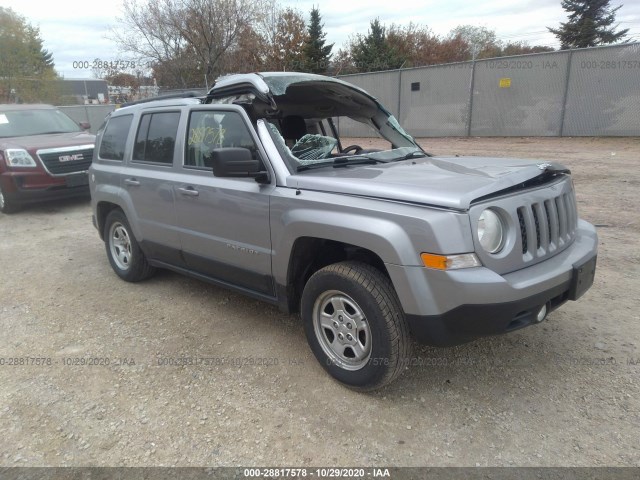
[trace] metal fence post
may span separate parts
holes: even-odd
[[[401,115],[401,107],[402,79],[402,69],[399,69],[398,84],[398,92],[397,113],[397,120],[400,121]]]
[[[475,78],[475,71],[477,62],[474,57],[472,65],[472,69],[470,82],[469,103],[468,115],[467,126],[467,136],[470,137],[471,135],[472,120],[473,106],[473,97]]]
[[[565,116],[568,98],[568,92],[569,88],[572,65],[573,50],[569,50],[567,64],[566,76],[564,90],[564,94],[561,112],[560,127],[559,136],[564,137]]]

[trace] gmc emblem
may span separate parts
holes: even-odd
[[[59,156],[59,161],[62,162],[74,161],[83,160],[84,158],[82,153],[78,153],[78,154],[69,155],[65,155]]]

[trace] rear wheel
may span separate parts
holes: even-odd
[[[149,265],[133,234],[126,217],[121,210],[112,210],[108,215],[105,222],[104,231],[104,237],[106,250],[109,261],[113,269],[118,276],[124,280],[131,282],[137,282],[151,277],[155,272],[155,268]]]
[[[321,269],[312,276],[306,284],[302,297],[301,308],[306,336],[314,355],[329,374],[349,387],[360,390],[372,390],[388,384],[401,374],[409,358],[411,345],[405,318],[395,292],[388,278],[375,268],[361,262],[340,262]]]

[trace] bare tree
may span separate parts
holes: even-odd
[[[198,64],[198,68],[204,76],[205,86],[209,87],[210,80],[221,73],[220,66],[223,57],[237,42],[244,29],[254,21],[257,13],[259,4],[248,0],[183,0],[173,12],[171,18],[174,29],[184,38],[196,57]],[[164,0],[168,3],[179,3],[175,0]]]
[[[307,35],[304,18],[301,12],[295,9],[281,7],[276,0],[265,0],[260,7],[260,14],[255,24],[255,32],[261,37],[264,47],[263,66],[268,70],[282,71],[303,69],[304,63],[304,46]]]
[[[124,0],[124,15],[119,20],[120,25],[113,32],[112,38],[117,42],[122,50],[133,54],[142,60],[152,62],[165,81],[173,80],[174,86],[185,88],[199,84],[208,87],[212,78],[221,72],[222,59],[226,52],[236,44],[240,35],[254,20],[260,4],[246,0],[161,0],[145,3],[139,0]]]
[[[170,10],[167,4],[172,2],[165,0],[147,4],[142,3],[137,0],[123,0],[123,16],[118,19],[120,25],[112,30],[112,38],[119,46],[122,51],[133,54],[139,62],[152,62],[156,64],[164,65],[177,86],[186,87],[188,65],[181,60],[188,47],[185,40],[171,27]]]

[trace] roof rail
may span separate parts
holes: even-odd
[[[191,92],[186,92],[170,94],[157,96],[135,101],[122,104],[121,107],[126,107],[146,103],[161,100],[175,99],[182,98],[203,98],[207,95],[201,92],[195,91],[189,91]]]

